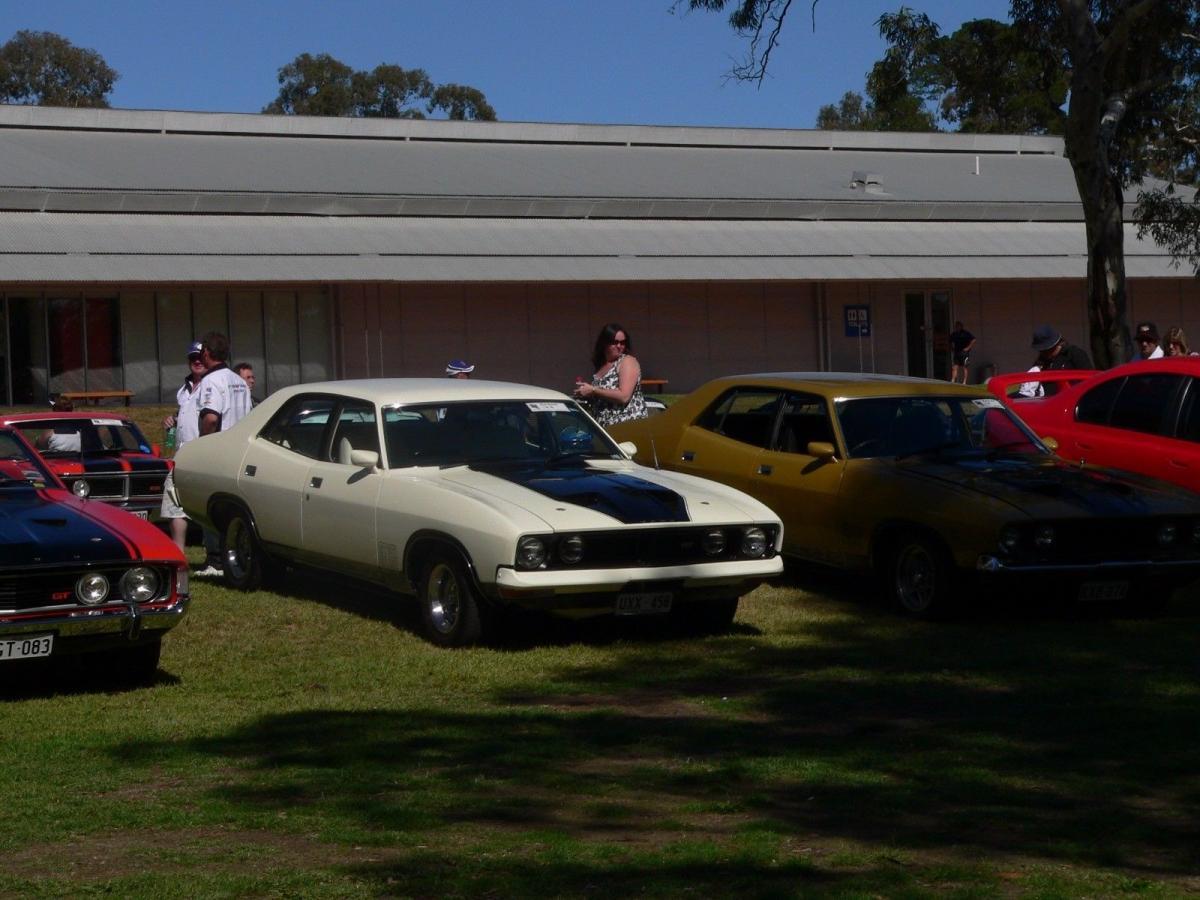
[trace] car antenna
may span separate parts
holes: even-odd
[[[652,456],[655,470],[660,470],[661,468],[657,455],[655,442],[652,435],[650,439],[652,451]]]

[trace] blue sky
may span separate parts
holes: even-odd
[[[356,68],[371,68],[382,62],[424,68],[435,82],[462,82],[482,89],[502,119],[511,121],[812,128],[820,105],[835,102],[846,90],[862,90],[866,72],[883,51],[874,23],[880,14],[906,4],[853,0],[820,0],[813,32],[808,0],[797,0],[767,81],[760,88],[725,77],[746,48],[719,13],[673,13],[671,0],[271,0],[41,0],[0,0],[1,41],[21,29],[51,31],[99,52],[121,74],[111,98],[113,107],[256,113],[277,95],[277,70],[302,52],[329,53]],[[950,32],[968,18],[1007,18],[1008,0],[906,0]]]

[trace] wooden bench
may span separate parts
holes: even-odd
[[[644,378],[641,382],[643,388],[648,388],[653,387],[657,389],[657,393],[662,394],[664,386],[668,384],[668,379],[648,379]]]
[[[97,405],[103,400],[112,399],[123,399],[125,407],[130,405],[133,392],[126,390],[105,390],[101,391],[85,391],[63,392],[57,395],[63,399],[69,400],[73,403],[82,402]]]

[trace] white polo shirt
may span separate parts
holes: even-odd
[[[229,430],[251,410],[252,402],[248,386],[243,379],[224,364],[220,364],[205,375],[197,389],[196,404],[200,421],[209,412],[216,413],[220,421],[219,431]]]

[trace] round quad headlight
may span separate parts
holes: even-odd
[[[706,556],[714,557],[720,555],[725,551],[727,544],[726,536],[721,529],[711,529],[705,533],[702,539],[702,547]]]
[[[1018,528],[1010,525],[1005,527],[1000,534],[999,543],[1002,549],[1010,552],[1016,550],[1020,543],[1020,532]]]
[[[75,592],[79,601],[87,605],[96,605],[102,603],[108,596],[110,589],[110,583],[106,576],[100,573],[90,573],[79,578],[75,587]]]
[[[153,569],[146,567],[138,567],[129,570],[122,577],[120,583],[121,594],[125,600],[143,603],[154,599],[158,594],[160,586],[160,578]]]
[[[571,535],[560,541],[558,547],[558,555],[562,562],[572,565],[578,563],[583,558],[584,550],[584,542],[581,536],[577,535]]]
[[[517,549],[516,563],[519,568],[528,570],[540,568],[545,563],[547,555],[545,544],[540,538],[529,536],[520,539]]]
[[[746,556],[754,558],[760,557],[767,551],[767,539],[766,534],[762,528],[756,526],[745,529],[741,543],[741,553]]]
[[[1158,543],[1162,546],[1168,546],[1175,542],[1177,535],[1177,528],[1175,524],[1171,523],[1165,523],[1159,526],[1157,534]]]
[[[71,489],[74,495],[81,499],[85,499],[89,497],[90,493],[90,486],[86,479],[80,478],[73,482]]]
[[[1056,537],[1053,527],[1049,525],[1040,525],[1035,532],[1035,542],[1036,546],[1042,549],[1049,549],[1054,546]]]

